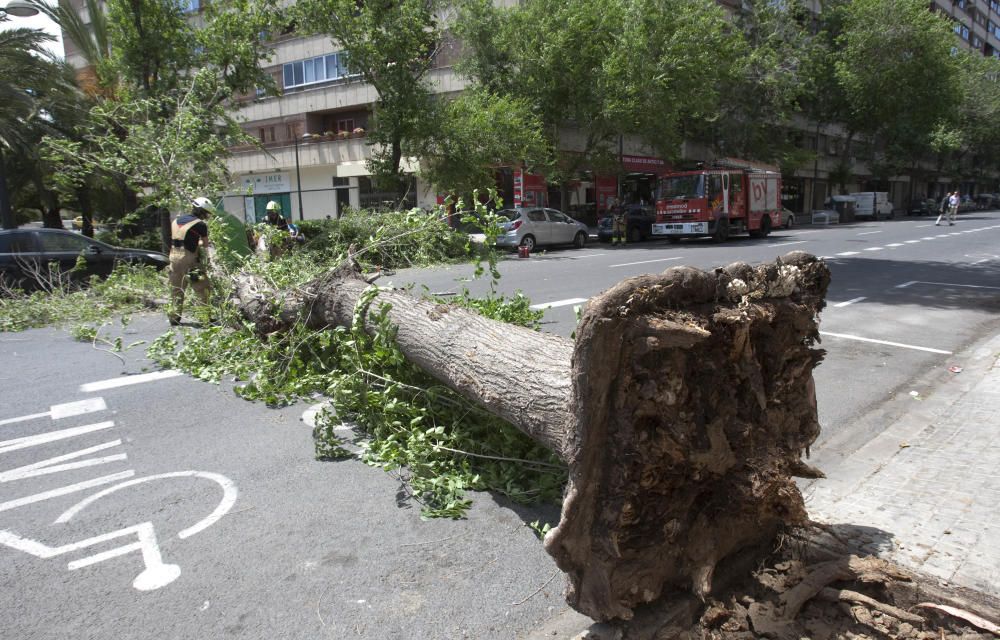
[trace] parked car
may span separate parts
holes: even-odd
[[[962,195],[960,201],[958,209],[958,213],[963,213],[976,210],[977,208],[976,202],[971,196],[967,195]]]
[[[56,262],[60,273],[66,273],[74,281],[86,281],[91,276],[108,276],[118,263],[147,264],[161,270],[169,264],[167,256],[161,253],[139,249],[115,247],[70,231],[50,229],[22,228],[12,230],[0,231],[0,279],[7,285],[29,290],[44,288],[47,283],[39,281],[48,271],[48,264]],[[79,269],[75,269],[81,255],[86,263]]]
[[[882,218],[888,218],[890,219],[894,217],[893,205],[888,198],[888,192],[856,192],[849,195],[855,199],[854,214],[856,218],[870,217],[874,220],[878,220]]]
[[[787,229],[789,229],[793,227],[795,223],[795,213],[787,208],[782,208],[782,226]]]
[[[501,223],[502,232],[497,239],[497,246],[511,248],[525,246],[532,250],[537,246],[548,245],[571,244],[578,248],[585,246],[589,235],[588,226],[554,209],[535,207],[524,207],[504,210],[497,213],[508,221]]]
[[[637,242],[649,239],[652,235],[652,225],[656,220],[655,207],[648,205],[631,205],[626,207],[626,238],[628,242]],[[613,234],[613,215],[607,215],[598,220],[598,241],[603,242],[610,242]]]
[[[931,198],[926,199],[918,199],[913,201],[909,208],[909,215],[919,216],[930,215],[937,215],[939,211],[939,203]]]

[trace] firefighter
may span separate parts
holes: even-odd
[[[627,234],[627,230],[626,211],[624,206],[618,205],[612,211],[612,231],[611,242],[613,246],[619,243],[623,246],[626,244]]]
[[[192,208],[189,214],[176,216],[171,225],[171,241],[169,280],[171,291],[171,304],[167,315],[172,327],[180,324],[186,285],[189,284],[204,305],[208,305],[210,286],[207,274],[205,250],[209,245],[207,220],[214,207],[207,197],[197,197],[192,202]]]

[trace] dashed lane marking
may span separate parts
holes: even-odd
[[[905,246],[901,243],[890,243],[885,246],[889,247],[898,247]]]
[[[869,232],[865,232],[856,234],[859,236],[870,235],[881,233],[883,233],[883,231],[871,231]]]
[[[170,378],[182,375],[181,371],[171,369],[162,371],[130,376],[126,376],[88,383],[81,385],[79,389],[80,393],[88,393],[159,380]]]
[[[534,310],[541,310],[577,304],[587,301],[587,298],[573,298],[551,302],[532,305],[529,307]]]
[[[653,263],[678,260],[683,259],[680,257],[674,257],[670,258],[667,258],[650,260],[635,262],[618,264],[610,265],[610,268],[630,266]]]
[[[935,286],[954,287],[979,289],[1000,290],[1000,287],[994,286],[965,284],[922,281],[911,281],[896,286],[895,288],[906,288],[912,285],[919,284]]]
[[[945,355],[951,355],[953,352],[943,350],[920,346],[868,338],[854,335],[820,331],[821,335],[837,338],[896,347]]]
[[[842,252],[835,254],[838,256],[849,256],[858,255],[859,252],[851,251],[845,251],[847,252]]]
[[[883,250],[883,247],[868,247],[870,248],[865,248],[864,251],[879,251]]]
[[[866,297],[858,297],[853,299],[832,305],[838,308],[845,307],[858,302],[862,301],[866,299]]]

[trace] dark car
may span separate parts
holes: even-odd
[[[937,202],[933,199],[919,199],[913,201],[908,210],[909,214],[914,216],[937,215],[939,207]]]
[[[73,281],[85,281],[94,275],[102,277],[109,275],[117,263],[146,264],[161,270],[169,264],[167,256],[161,253],[146,250],[115,247],[70,231],[51,229],[23,229],[0,231],[0,279],[5,285],[30,290],[44,288],[48,285],[49,264],[57,262],[59,272],[67,275]],[[76,268],[81,255],[84,261],[80,268]]]
[[[652,225],[655,221],[655,210],[653,206],[647,205],[627,205],[626,210],[626,237],[628,242],[638,242],[652,237]],[[598,238],[600,242],[611,242],[613,230],[613,216],[607,215],[598,221]]]

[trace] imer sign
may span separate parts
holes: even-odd
[[[291,191],[289,173],[270,173],[272,174],[248,175],[243,177],[242,182],[243,192],[246,194],[254,194],[287,193]]]

